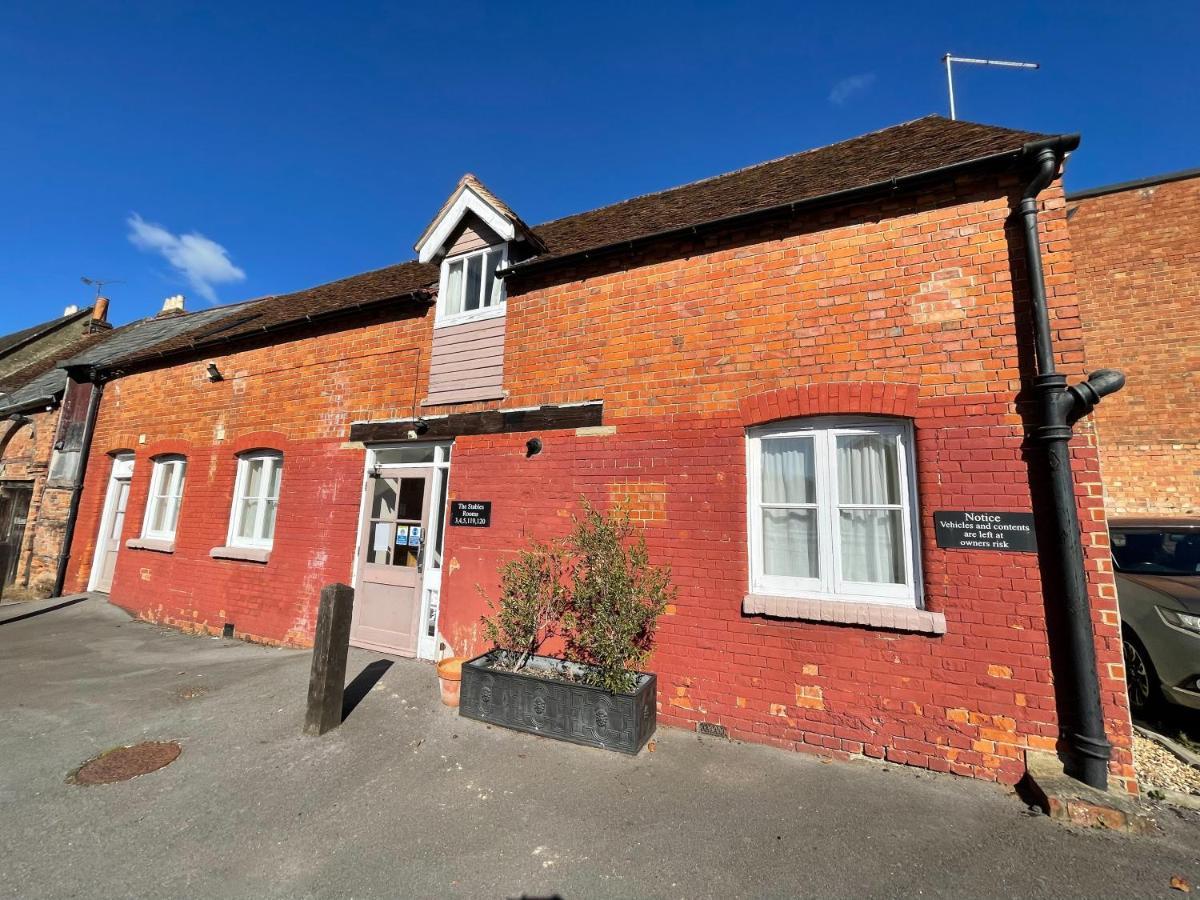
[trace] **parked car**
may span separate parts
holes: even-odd
[[[1200,519],[1111,519],[1109,523],[1123,637],[1123,648],[1131,708],[1135,714],[1146,714],[1164,701],[1200,710]]]

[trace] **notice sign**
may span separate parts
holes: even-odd
[[[948,511],[933,513],[937,547],[948,549],[971,549],[1018,552],[1036,552],[1033,514],[1024,513]]]
[[[491,501],[451,501],[450,508],[450,524],[454,526],[479,527],[489,527],[491,516]]]

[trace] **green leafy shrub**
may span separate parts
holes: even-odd
[[[558,544],[535,542],[501,568],[501,595],[498,604],[488,601],[488,606],[496,612],[482,618],[485,636],[500,648],[514,654],[513,670],[519,670],[559,628],[566,608],[567,592],[564,584],[568,557],[565,548]]]
[[[588,681],[613,692],[627,692],[636,688],[636,670],[648,661],[658,620],[675,594],[668,569],[651,565],[643,535],[635,531],[627,511],[619,508],[605,516],[584,500],[584,510],[568,540],[573,557],[572,587],[565,619],[568,657],[589,667]]]
[[[627,692],[636,688],[636,672],[650,656],[658,620],[675,595],[668,569],[651,565],[643,536],[637,532],[624,508],[604,515],[584,499],[582,513],[568,537],[551,543],[536,542],[501,568],[501,595],[498,605],[488,601],[495,614],[483,617],[484,634],[498,647],[515,655],[512,668],[519,671],[549,637],[560,633],[565,639],[567,660],[584,665],[582,680],[614,692]]]

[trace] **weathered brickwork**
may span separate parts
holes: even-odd
[[[1078,270],[1080,307],[1085,328],[1088,366],[1120,368],[1129,378],[1122,392],[1104,401],[1097,413],[1109,513],[1113,515],[1161,514],[1200,515],[1200,225],[1200,175],[1070,200],[1069,227]]]
[[[50,483],[48,476],[59,412],[55,410],[26,414],[24,423],[0,422],[0,481],[31,485],[31,497],[15,580],[10,590],[31,596],[48,597],[52,590],[70,503],[70,485]]]
[[[506,408],[603,399],[605,428],[540,432],[544,451],[528,458],[525,434],[460,437],[454,445],[450,497],[492,500],[492,527],[447,529],[439,632],[447,653],[482,651],[480,592],[495,597],[498,566],[528,539],[566,533],[580,498],[632,505],[656,561],[670,565],[680,594],[664,618],[652,668],[659,673],[661,719],[674,725],[716,722],[740,738],[843,756],[860,754],[1010,783],[1021,777],[1025,748],[1053,748],[1058,731],[1045,605],[1036,555],[937,550],[931,526],[934,509],[1030,510],[1035,503],[1024,442],[1022,377],[1029,374],[1029,326],[1019,266],[1021,238],[1006,226],[1017,181],[963,182],[946,192],[821,213],[720,238],[679,243],[638,256],[510,283],[505,368]],[[125,537],[140,529],[152,454],[184,451],[190,460],[175,553],[121,550],[112,600],[148,618],[216,630],[224,620],[261,639],[306,644],[321,584],[351,577],[364,451],[344,442],[351,421],[411,416],[424,390],[431,311],[418,310],[215,358],[227,381],[209,384],[201,359],[119,379],[109,386],[100,416],[72,566],[75,586],[86,584],[107,471],[103,455],[127,448],[138,454]],[[745,428],[783,417],[842,413],[912,416],[915,427],[925,606],[948,620],[942,636],[746,616],[740,611],[748,586]],[[1116,745],[1112,774],[1133,789],[1127,714],[1097,455],[1086,424],[1074,446],[1108,729]],[[208,550],[225,542],[236,451],[254,445],[283,450],[285,463],[275,547],[267,564],[209,559]],[[1060,363],[1072,376],[1083,371],[1084,353],[1062,195],[1056,185],[1043,202],[1047,276]]]

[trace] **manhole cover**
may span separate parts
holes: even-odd
[[[67,779],[71,783],[85,785],[105,784],[123,781],[163,768],[173,762],[181,753],[181,746],[175,742],[144,742],[135,745],[109,750],[86,762]]]

